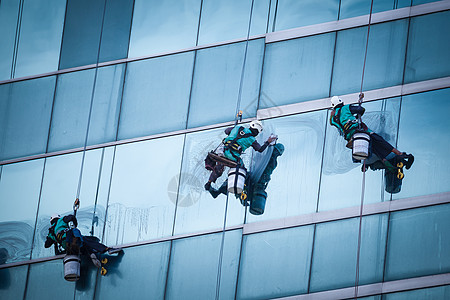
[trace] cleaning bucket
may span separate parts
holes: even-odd
[[[246,169],[242,167],[238,167],[236,168],[230,168],[229,172],[228,173],[228,189],[227,189],[229,193],[239,194],[243,192],[245,182],[246,174]]]
[[[353,151],[352,155],[355,160],[362,160],[366,159],[369,155],[369,146],[370,136],[366,133],[360,132],[353,134]]]
[[[253,195],[252,200],[250,206],[250,213],[254,215],[260,215],[264,213],[265,206],[267,195],[268,194],[264,191],[257,191],[253,193]]]
[[[66,255],[63,260],[64,266],[64,278],[68,281],[77,281],[80,277],[80,266],[81,260],[79,256],[75,255]]]

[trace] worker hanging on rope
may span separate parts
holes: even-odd
[[[366,170],[369,166],[373,170],[382,169],[386,169],[386,175],[395,174],[400,183],[403,178],[403,167],[409,170],[414,161],[414,155],[399,151],[379,135],[368,128],[361,120],[361,116],[364,114],[365,110],[361,105],[345,105],[341,98],[337,96],[332,96],[331,101],[332,110],[330,117],[330,124],[338,129],[339,132],[344,138],[348,142],[346,146],[351,149],[355,140],[355,133],[367,133],[370,137],[369,155],[365,161]],[[386,182],[387,186],[387,191],[393,193],[399,192],[399,188],[388,188],[388,182]],[[364,96],[361,92],[360,99]]]
[[[89,257],[93,263],[97,268],[101,268],[102,265],[99,259],[99,255],[104,253],[113,254],[122,252],[123,249],[108,247],[99,242],[98,238],[94,236],[83,236],[77,227],[78,223],[75,214],[72,214],[61,217],[57,213],[51,217],[50,222],[51,225],[45,243],[45,248],[49,248],[53,245],[55,248],[55,254],[60,254],[65,253],[68,255],[77,255],[81,253]]]
[[[278,138],[275,136],[270,136],[262,146],[257,142],[255,137],[262,132],[263,128],[262,124],[259,120],[255,120],[250,123],[248,128],[237,124],[236,122],[235,126],[227,128],[225,131],[226,137],[218,148],[214,151],[209,152],[207,157],[205,160],[205,168],[212,172],[207,183],[205,185],[205,190],[210,190],[211,186],[211,183],[215,182],[223,173],[225,165],[232,168],[240,167],[238,168],[244,168],[244,165],[240,156],[251,146],[255,151],[262,152],[272,143]]]

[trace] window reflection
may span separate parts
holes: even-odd
[[[242,260],[240,269],[237,299],[267,299],[306,293],[308,289],[308,281],[310,268],[314,226],[311,225],[289,229],[267,232],[258,234],[246,235],[244,238],[244,243],[242,253]]]
[[[117,146],[108,207],[107,224],[104,241],[108,245],[115,245],[148,240],[172,235],[173,222],[178,184],[184,135],[177,136]]]
[[[402,100],[402,106],[400,119],[399,136],[399,140],[398,144],[400,149],[404,149],[413,153],[415,157],[415,161],[411,169],[406,171],[401,193],[396,195],[394,199],[411,197],[450,191],[450,177],[447,170],[450,168],[450,162],[446,159],[441,159],[447,157],[450,146],[450,137],[448,133],[450,129],[450,120],[447,115],[450,110],[450,89],[444,89],[430,92],[404,96]]]
[[[188,127],[190,128],[234,120],[239,98],[239,91],[244,60],[246,42],[233,44],[199,50],[196,57],[195,69],[190,106],[189,110]],[[248,45],[246,63],[242,86],[242,91],[240,104],[240,108],[244,113],[244,118],[255,116],[259,89],[264,47],[264,39],[258,39],[260,40],[250,41]]]
[[[264,108],[300,102],[313,99],[319,99],[324,97],[328,97],[333,57],[335,34],[330,33],[286,41],[268,44],[266,48],[260,100],[259,108]]]
[[[314,212],[316,211],[322,155],[326,118],[326,111],[322,111],[264,121],[264,133],[268,134],[273,133],[278,135],[278,142],[283,144],[285,148],[283,155],[279,157],[277,166],[272,175],[266,191],[268,195],[266,202],[266,208],[264,214],[260,216],[248,215],[248,221],[250,222],[281,218]],[[264,142],[263,138],[260,142]]]
[[[0,188],[0,201],[2,205],[0,212],[0,248],[6,259],[3,263],[26,260],[30,258],[32,242],[41,182],[44,163],[43,159],[7,165],[1,167]]]
[[[36,154],[45,153],[47,145],[48,130],[49,128],[56,77],[51,76],[32,80],[23,81],[0,85],[0,160],[14,158]]]
[[[196,45],[201,0],[167,0],[163,1],[155,0],[135,0],[129,51],[128,57],[138,57],[151,54],[188,48]]]
[[[319,211],[329,210],[360,205],[362,186],[362,180],[361,163],[353,163],[351,149],[345,148],[346,142],[339,134],[336,128],[328,124],[327,126],[322,173],[319,200]],[[366,103],[362,105],[367,109],[362,119],[367,125],[371,129],[380,135],[390,143],[395,146],[397,133],[398,120],[400,105],[400,98],[392,98],[390,99]],[[365,191],[364,202],[365,204],[385,201],[390,199],[390,194],[385,192],[383,170],[376,171],[368,170],[365,175]]]
[[[204,184],[208,181],[209,173],[204,166],[204,160],[208,152],[215,149],[221,142],[225,135],[224,131],[225,127],[220,129],[194,133],[186,135],[182,168],[180,178],[180,185],[178,193],[177,211],[175,223],[175,228],[174,235],[212,229],[222,228],[224,220],[225,205],[227,201],[226,196],[221,194],[215,200],[204,188]],[[244,208],[234,196],[230,195],[228,201],[227,226],[242,224],[244,216]],[[218,179],[213,187],[218,188],[227,179],[227,168],[223,175]],[[251,153],[248,150],[242,157],[246,166],[249,166],[249,161]]]

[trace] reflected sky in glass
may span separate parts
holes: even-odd
[[[20,24],[21,24],[20,34],[14,78],[50,72],[58,69],[59,60],[66,7],[66,1],[61,1],[51,2],[44,0],[35,0],[31,1],[23,1],[23,11]]]
[[[126,243],[137,242],[172,235],[173,222],[181,161],[184,138],[183,134],[171,137],[158,139],[117,146],[110,194],[109,199],[107,220],[108,224],[105,234],[105,239],[106,244],[116,245]]]
[[[193,47],[196,43],[201,0],[167,0],[163,1],[155,0],[135,0],[131,33],[128,58],[135,57]]]
[[[450,162],[446,159],[450,146],[450,120],[447,115],[450,111],[450,89],[439,90],[405,96],[403,96],[400,120],[399,135],[399,149],[408,153],[412,153],[415,157],[415,161],[410,170],[405,170],[405,177],[403,181],[402,190],[399,194],[394,195],[395,199],[411,197],[450,191],[450,176],[448,172],[450,168]]]
[[[7,263],[30,259],[31,247],[39,198],[40,188],[44,163],[44,159],[39,159],[26,162],[6,165],[1,168],[0,187],[0,201],[2,205],[0,212],[0,248],[7,252]]]

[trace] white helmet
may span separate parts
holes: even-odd
[[[60,218],[60,215],[59,214],[55,214],[53,215],[52,215],[50,219],[50,223],[53,223],[55,220]]]
[[[252,129],[256,129],[258,132],[258,134],[262,132],[263,131],[263,127],[261,121],[257,120],[255,120],[250,122],[249,127]]]
[[[339,104],[343,103],[342,99],[338,96],[333,96],[330,101],[331,101],[331,105],[333,108]]]

